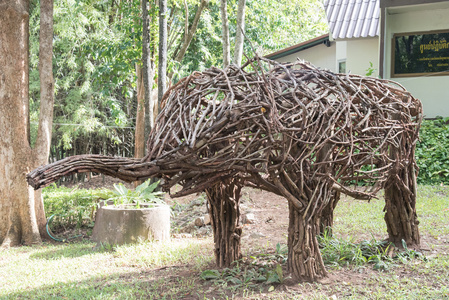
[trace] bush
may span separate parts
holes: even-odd
[[[424,120],[420,130],[420,141],[417,145],[416,150],[416,160],[419,167],[418,183],[425,184],[437,184],[442,183],[449,184],[449,122],[449,118],[440,118],[442,117],[432,120]]]
[[[53,215],[57,215],[59,216],[52,221],[52,228],[53,230],[73,228],[79,228],[91,224],[95,213],[98,202],[102,200],[107,199],[113,196],[113,192],[105,189],[95,190],[80,189],[76,188],[58,187],[54,184],[43,189],[44,206],[47,218]]]

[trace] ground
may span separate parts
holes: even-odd
[[[173,238],[167,242],[125,246],[108,249],[93,250],[95,244],[85,240],[71,244],[47,243],[39,247],[26,247],[11,249],[0,254],[0,299],[170,299],[396,299],[449,299],[449,187],[420,187],[417,208],[421,223],[422,242],[420,252],[409,250],[397,259],[392,259],[376,270],[374,263],[345,261],[344,251],[351,251],[353,245],[365,240],[380,241],[386,237],[386,228],[383,219],[383,198],[367,203],[344,197],[337,206],[334,230],[337,240],[330,240],[331,250],[322,249],[329,277],[317,283],[296,283],[287,277],[285,267],[285,248],[288,219],[287,203],[285,199],[269,193],[253,189],[244,189],[242,199],[243,212],[255,214],[255,223],[244,225],[242,243],[243,259],[233,268],[225,270],[215,270],[213,254],[213,238],[207,231],[197,234],[200,228],[196,228],[191,234],[179,234],[180,222],[188,223],[206,211],[203,194],[167,200],[171,205],[177,204],[173,220]],[[282,267],[282,282],[256,279],[258,275],[275,276],[277,266]],[[97,187],[112,184],[110,180],[98,177],[81,187]],[[416,254],[423,253],[425,258]]]

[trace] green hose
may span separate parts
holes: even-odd
[[[66,239],[62,239],[52,236],[51,232],[50,234],[49,226],[52,220],[55,216],[60,216],[56,214],[55,214],[51,216],[50,216],[47,221],[46,225],[46,229],[47,233],[50,237],[51,238],[56,241],[61,242],[67,242],[69,240],[77,238],[82,236],[83,235],[78,235],[70,237]]]

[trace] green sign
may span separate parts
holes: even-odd
[[[439,31],[423,33],[394,34],[393,41],[394,56],[392,70],[392,77],[399,77],[425,75],[449,75],[449,30],[447,31]]]

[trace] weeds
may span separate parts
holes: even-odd
[[[278,243],[274,254],[269,254],[263,253],[251,256],[246,260],[240,260],[235,262],[233,268],[225,268],[219,271],[214,269],[203,271],[200,275],[201,279],[211,281],[216,285],[224,287],[228,287],[235,290],[239,288],[252,289],[256,288],[261,283],[267,285],[279,283],[283,283],[285,278],[282,266],[287,262],[287,247]]]
[[[378,270],[388,270],[392,264],[391,256],[388,255],[391,245],[385,241],[378,241],[373,238],[371,240],[363,241],[359,243],[355,243],[351,240],[345,240],[331,237],[326,231],[322,236],[319,237],[319,242],[324,263],[327,265],[334,267],[354,265],[357,267],[361,267],[367,264],[373,264],[373,269]]]
[[[399,260],[403,263],[405,263],[410,260],[415,259],[419,259],[425,262],[427,262],[427,258],[420,252],[416,251],[417,250],[408,249],[406,242],[403,239],[402,241],[402,245],[404,249],[405,250],[397,254],[394,258],[398,259]]]
[[[426,257],[420,252],[414,250],[408,249],[404,240],[402,240],[403,251],[402,251],[393,256],[394,249],[394,245],[386,241],[378,241],[374,238],[359,243],[355,243],[350,240],[346,240],[330,237],[325,231],[324,235],[319,237],[319,241],[321,249],[321,253],[325,264],[334,267],[354,265],[360,268],[367,264],[372,264],[374,270],[388,270],[395,265],[395,262],[398,261],[404,264],[411,259],[419,259],[423,261],[427,261]]]

